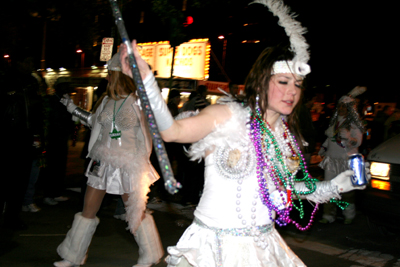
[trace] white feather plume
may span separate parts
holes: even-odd
[[[307,29],[301,26],[300,22],[295,20],[296,16],[294,13],[290,13],[290,8],[284,5],[283,1],[279,0],[256,0],[251,3],[259,3],[267,6],[270,11],[275,16],[279,18],[278,24],[284,28],[286,33],[290,40],[291,48],[294,53],[293,61],[307,63],[310,57],[308,49],[309,47],[303,34],[307,32]]]
[[[358,86],[357,86],[351,90],[348,94],[349,95],[353,98],[354,98],[359,95],[365,92],[367,89],[366,87]]]

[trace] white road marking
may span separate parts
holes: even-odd
[[[340,258],[356,262],[364,266],[383,267],[386,263],[394,258],[392,255],[386,254],[376,251],[369,251],[361,249],[354,249],[346,250],[334,247],[324,244],[316,242],[310,241],[303,241],[299,244],[294,237],[286,236],[284,238],[288,245],[292,247],[299,247],[325,254],[327,255],[336,256]],[[396,266],[400,266],[400,261],[399,259],[397,264],[396,262]]]

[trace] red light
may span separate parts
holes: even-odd
[[[186,17],[186,21],[187,22],[183,23],[185,27],[193,23],[193,17],[192,16],[188,16]]]
[[[4,55],[4,58],[9,58],[11,56],[7,55]]]
[[[77,53],[81,53],[84,52],[80,49],[79,49],[75,52]]]

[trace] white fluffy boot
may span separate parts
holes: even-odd
[[[138,263],[132,267],[145,267],[150,266],[153,264],[157,264],[164,255],[164,251],[162,245],[157,228],[154,221],[152,214],[145,213],[145,217],[142,221],[138,229],[134,235],[136,241],[139,247],[139,256]]]
[[[71,267],[72,266],[77,266],[81,265],[85,263],[87,251],[92,239],[94,233],[99,222],[99,218],[90,219],[83,217],[80,212],[75,215],[74,220],[71,228],[68,232],[63,242],[58,246],[57,250],[58,254],[65,260],[61,262],[67,261],[72,263]]]

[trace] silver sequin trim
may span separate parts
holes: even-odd
[[[242,144],[240,149],[233,149],[228,147],[218,147],[216,151],[215,157],[215,161],[217,169],[222,176],[229,179],[241,179],[246,177],[254,170],[256,161],[254,149],[251,145],[249,150],[249,146],[245,144]],[[233,167],[229,158],[232,152],[236,152],[234,151],[237,150],[240,154],[237,162]]]
[[[216,242],[217,250],[215,254],[217,258],[216,261],[218,267],[222,267],[222,247],[221,243],[223,236],[227,235],[241,237],[253,237],[260,234],[269,233],[273,230],[274,226],[273,224],[270,224],[259,226],[240,228],[229,228],[221,229],[223,228],[210,227],[205,224],[195,217],[194,222],[199,226],[211,230],[215,232],[216,238]]]

